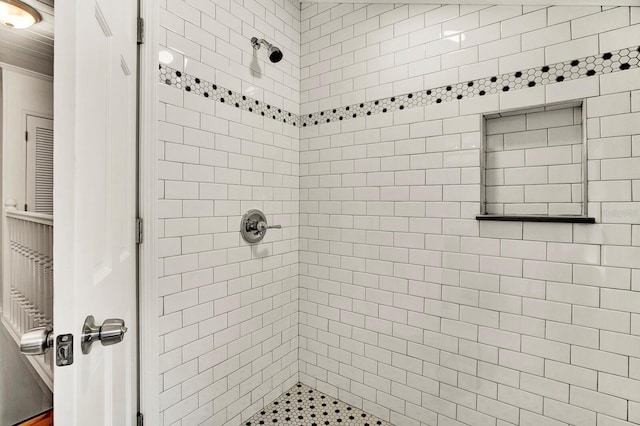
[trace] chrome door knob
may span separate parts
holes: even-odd
[[[45,354],[53,345],[53,329],[49,325],[44,327],[39,327],[31,329],[22,336],[20,342],[20,350],[22,354],[32,356]]]
[[[125,334],[128,330],[123,319],[109,319],[105,320],[102,326],[96,326],[94,316],[89,315],[85,321],[81,338],[81,347],[83,354],[88,354],[91,350],[92,344],[97,341],[100,341],[103,346],[113,345],[122,342]]]
[[[124,321],[120,319],[107,319],[103,324],[100,329],[100,335],[101,345],[106,346],[116,344],[121,342],[124,338],[125,333],[129,330],[125,326]]]

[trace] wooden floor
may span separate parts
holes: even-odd
[[[34,418],[18,424],[16,426],[53,426],[53,411],[48,411],[48,412],[38,416]]]

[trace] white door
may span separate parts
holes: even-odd
[[[134,425],[137,404],[136,333],[136,255],[135,232],[136,194],[136,28],[137,0],[65,0],[56,2],[54,86],[54,218],[54,336],[72,333],[74,338],[74,359],[72,365],[54,368],[54,417],[56,426]],[[123,319],[128,329],[122,342],[111,346],[94,343],[90,354],[83,354],[80,345],[83,324],[87,315],[93,315],[98,325],[111,318]]]

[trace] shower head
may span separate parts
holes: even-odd
[[[283,54],[281,50],[270,43],[263,39],[259,39],[256,37],[252,37],[251,40],[252,45],[255,50],[261,49],[260,48],[263,44],[268,51],[268,55],[271,62],[276,63],[283,59]]]
[[[280,49],[274,46],[271,46],[268,51],[269,53],[269,59],[270,59],[272,63],[276,63],[280,61],[283,57],[283,55]]]

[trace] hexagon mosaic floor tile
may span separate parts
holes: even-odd
[[[305,385],[298,383],[241,425],[243,426],[276,425],[295,426],[391,426],[391,424],[363,411]]]

